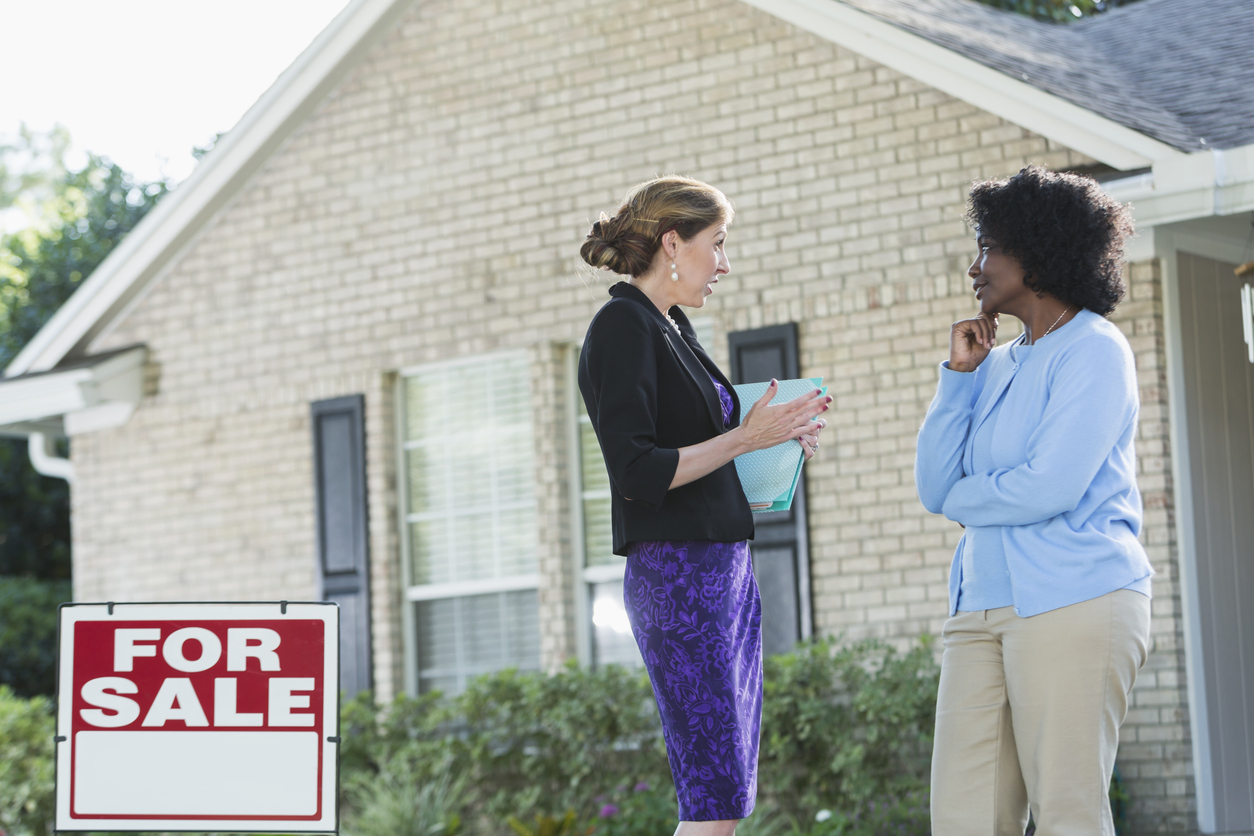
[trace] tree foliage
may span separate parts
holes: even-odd
[[[111,161],[90,154],[82,168],[70,169],[65,159],[69,146],[69,133],[60,127],[45,135],[22,129],[15,142],[0,145],[0,368],[6,367],[45,323],[167,191],[166,183],[141,184]],[[40,662],[55,657],[55,605],[69,598],[68,583],[71,574],[69,492],[66,482],[38,474],[30,467],[26,438],[0,437],[0,608],[0,683],[10,683],[19,694],[52,693],[55,681],[51,667]]]
[[[0,177],[17,190],[0,190],[0,210],[16,207],[27,214],[29,222],[23,229],[0,236],[0,366],[7,364],[167,191],[166,183],[141,184],[109,160],[90,154],[86,165],[74,172],[64,164],[65,144],[32,138],[21,146],[0,146]],[[4,157],[30,160],[25,174],[4,163]]]
[[[1117,6],[1124,5],[1135,0],[978,0],[988,5],[1047,21],[1062,22],[1069,22],[1101,13]]]
[[[53,813],[54,744],[53,739],[55,724],[50,701],[42,697],[26,700],[16,696],[6,687],[0,684],[0,832],[18,836],[45,836],[50,833]]]

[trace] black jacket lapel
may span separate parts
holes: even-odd
[[[629,298],[641,305],[654,317],[673,356],[701,393],[715,431],[720,434],[725,431],[722,415],[722,405],[707,367],[708,356],[699,359],[697,352],[705,353],[699,349],[694,331],[689,320],[678,307],[671,307],[671,316],[682,331],[678,334],[670,322],[656,307],[642,291],[626,282],[620,282],[610,288],[610,296]],[[733,411],[733,427],[738,419],[738,404],[734,390],[710,360],[708,364],[732,396],[735,407]]]

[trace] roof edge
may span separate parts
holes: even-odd
[[[174,258],[195,240],[210,220],[225,207],[291,134],[416,0],[352,0],[277,79],[178,188],[165,197],[124,239],[6,367],[4,377],[53,369],[63,358],[82,351],[130,307],[130,303],[161,275]]]
[[[33,426],[60,420],[67,434],[121,425],[128,418],[144,394],[144,369],[148,354],[147,346],[138,345],[100,355],[72,367],[0,382],[0,434],[9,436],[50,431]],[[73,423],[78,430],[69,429]]]
[[[1079,106],[837,0],[743,0],[754,7],[1018,125],[1123,171],[1151,167],[1155,162],[1184,156],[1182,152],[1153,138]]]

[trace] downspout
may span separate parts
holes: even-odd
[[[34,469],[40,474],[45,476],[63,479],[72,485],[74,481],[74,465],[68,458],[62,458],[55,455],[54,439],[41,432],[32,432],[29,436],[29,458]]]

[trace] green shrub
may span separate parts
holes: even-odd
[[[454,742],[454,762],[464,766],[472,785],[478,788],[483,811],[493,820],[502,821],[511,815],[528,822],[537,814],[549,815],[573,809],[582,820],[597,813],[595,798],[626,782],[646,782],[654,786],[671,783],[655,702],[646,675],[613,665],[594,671],[571,664],[553,676],[508,671],[478,678],[455,701],[456,715],[464,726]]]
[[[790,830],[790,820],[795,825],[792,817],[784,815],[776,805],[768,800],[758,801],[751,814],[740,822],[736,829],[736,836],[787,836]]]
[[[344,704],[341,720],[341,800],[346,834],[452,836],[459,831],[501,834],[511,817],[527,829],[558,827],[573,810],[575,828],[602,836],[638,836],[674,832],[676,803],[652,690],[644,673],[611,666],[593,671],[572,664],[554,675],[505,671],[478,678],[460,696],[402,696],[381,707],[366,693]],[[767,660],[759,773],[759,810],[741,826],[745,836],[781,836],[787,828],[804,833],[821,807],[837,811],[847,830],[817,835],[860,834],[849,827],[893,815],[917,789],[926,788],[937,670],[927,644],[902,655],[875,641],[843,646],[821,641]],[[23,701],[6,691],[0,699],[0,824],[12,834],[44,836],[52,811],[53,720],[46,700]]]
[[[439,693],[412,697],[402,694],[387,706],[379,706],[370,692],[361,692],[354,698],[344,703],[341,710],[340,776],[342,788],[360,786],[385,769],[395,772],[402,769],[418,783],[430,783],[453,766],[453,721],[455,706],[443,700]],[[354,802],[350,793],[342,792],[342,799],[350,808]]]
[[[510,816],[508,820],[509,827],[519,836],[588,836],[592,832],[590,827],[585,827],[579,823],[578,818],[574,810],[568,810],[566,814],[560,818],[543,814],[536,814],[533,818],[534,826],[526,824],[516,817]]]
[[[71,600],[70,580],[48,580],[26,577],[0,576],[0,685],[9,686],[19,697],[54,696],[56,687],[57,631],[58,604]]]
[[[42,696],[27,700],[16,696],[7,686],[0,685],[0,829],[12,836],[44,836],[51,833],[54,808],[54,742],[55,724],[50,701]]]
[[[804,820],[810,820],[818,810],[826,808],[850,814],[874,800],[903,798],[928,786],[936,694],[939,670],[927,639],[904,655],[873,639],[842,647],[827,640],[801,646],[795,652],[766,659],[758,792]]]
[[[345,706],[342,721],[341,771],[344,787],[362,787],[402,771],[415,786],[428,786],[445,774],[465,777],[466,828],[471,831],[499,832],[512,817],[524,827],[556,827],[566,810],[601,836],[630,836],[674,831],[676,813],[674,792],[652,690],[644,673],[611,666],[593,671],[571,664],[553,676],[509,670],[477,678],[458,697],[402,697],[382,708],[364,694]],[[809,823],[820,808],[836,810],[851,824],[884,816],[904,804],[927,785],[938,670],[927,641],[903,655],[875,640],[846,646],[821,641],[766,660],[759,780],[760,813],[742,826],[747,832],[769,835],[799,821]],[[342,797],[348,819],[364,812],[364,792],[346,790]]]
[[[344,785],[344,794],[352,800],[343,813],[343,833],[347,836],[458,836],[462,828],[461,811],[465,805],[466,785],[464,778],[445,771],[436,778],[415,774],[412,761],[402,758],[383,762],[373,776],[358,774]]]
[[[822,810],[817,813],[813,826],[799,832],[809,836],[913,836],[930,836],[929,792],[921,790],[908,793],[902,797],[881,799],[865,802],[852,812]]]
[[[647,782],[638,782],[632,785],[621,784],[613,792],[597,796],[593,800],[598,807],[593,824],[595,836],[651,836],[673,833],[678,824],[676,795],[673,785],[669,780],[660,785],[651,785]]]

